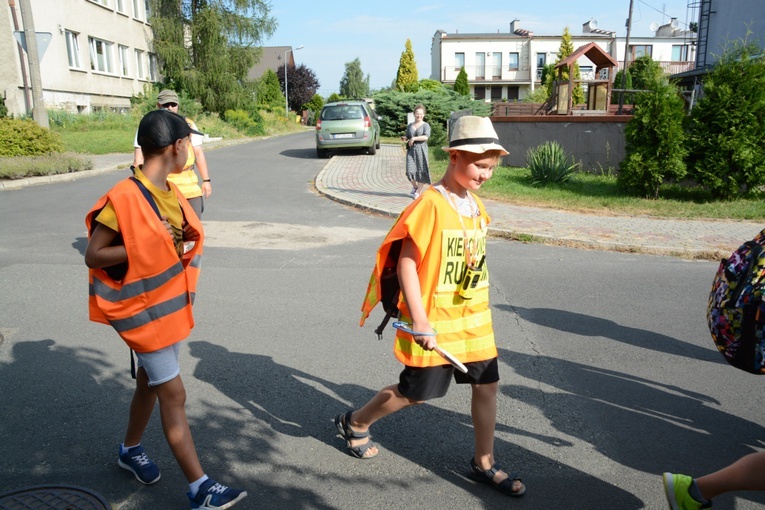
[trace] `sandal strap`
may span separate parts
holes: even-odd
[[[364,432],[359,432],[355,431],[351,428],[350,421],[353,411],[349,411],[344,415],[339,416],[339,420],[342,427],[343,438],[347,441],[354,439],[361,439],[369,437],[370,433],[368,430]]]
[[[371,440],[367,442],[356,446],[350,446],[350,442],[347,447],[350,452],[356,457],[361,459],[365,458],[365,455],[369,448],[378,446]]]

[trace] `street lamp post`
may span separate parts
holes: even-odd
[[[301,45],[294,49],[289,49],[284,52],[284,70],[285,92],[285,116],[287,117],[289,116],[288,95],[288,88],[287,65],[287,55],[288,53],[302,49],[305,45]]]

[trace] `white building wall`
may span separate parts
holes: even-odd
[[[491,92],[494,91],[494,99],[517,98],[522,99],[539,85],[543,66],[556,61],[561,42],[561,36],[536,36],[530,33],[480,34],[449,34],[440,30],[433,36],[431,78],[446,83],[453,83],[460,69],[455,60],[455,54],[464,54],[464,63],[471,89],[475,95],[491,100]],[[637,46],[651,46],[651,57],[660,63],[668,75],[692,69],[695,58],[695,50],[689,34],[673,31],[667,27],[676,36],[631,37],[630,48]],[[571,35],[574,50],[594,42],[619,62],[619,67],[623,66],[625,51],[625,38],[616,38],[612,32],[595,31]],[[587,80],[596,79],[594,64],[583,56],[578,61],[582,74],[582,78]],[[688,46],[685,61],[680,63],[674,60],[673,46]],[[509,53],[518,53],[518,69],[509,69]],[[498,51],[501,55],[501,72],[496,72],[492,65],[492,60]],[[544,64],[538,63],[539,54],[545,55]],[[495,94],[502,87],[500,97]],[[588,75],[588,69],[592,69],[592,73]],[[482,66],[480,54],[484,60]]]
[[[146,19],[145,0],[33,0],[32,7],[35,31],[52,33],[52,39],[40,63],[41,80],[46,108],[86,112],[102,108],[117,109],[130,107],[130,97],[141,93],[150,82],[149,63],[152,34]],[[24,114],[23,85],[18,58],[12,33],[4,31],[5,17],[10,9],[3,5],[6,11],[0,19],[4,29],[0,36],[0,62],[13,61],[15,72],[4,73],[0,83],[8,96],[15,97],[8,106],[11,113],[18,115]],[[92,67],[89,37],[108,44],[99,44],[102,54],[101,63],[108,54],[112,67],[101,70]],[[67,31],[77,35],[79,66],[70,66],[67,51]],[[127,73],[123,74],[120,62],[120,46],[124,47]],[[142,52],[142,70],[137,72],[136,50]],[[21,16],[17,6],[17,16],[21,24]]]

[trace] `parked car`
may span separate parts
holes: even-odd
[[[329,150],[346,149],[361,149],[366,148],[368,154],[373,155],[380,146],[380,135],[379,118],[374,111],[366,101],[344,101],[324,104],[316,123],[316,149],[318,158],[327,158]]]

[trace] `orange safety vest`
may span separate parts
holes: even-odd
[[[200,270],[204,236],[202,225],[188,202],[174,185],[169,183],[177,196],[186,221],[201,235],[193,248],[179,259],[173,241],[152,207],[136,185],[127,178],[116,185],[97,201],[85,218],[89,236],[95,227],[94,219],[109,200],[113,204],[127,253],[127,271],[122,281],[115,281],[102,269],[89,269],[89,320],[111,325],[128,345],[137,352],[152,352],[173,344],[187,337],[194,325],[192,310]]]
[[[437,343],[464,363],[491,359],[497,356],[488,298],[489,294],[488,270],[484,263],[484,272],[472,299],[466,301],[458,294],[465,267],[464,236],[458,214],[444,196],[434,189],[427,189],[422,196],[403,211],[378,250],[376,262],[362,307],[361,326],[381,298],[381,279],[385,267],[397,262],[388,260],[391,247],[395,241],[410,238],[416,245],[421,256],[417,268],[424,307],[431,325],[437,332]],[[394,353],[397,359],[408,366],[423,367],[444,365],[449,363],[435,352],[422,349],[408,333],[397,330],[394,345]],[[490,220],[481,201],[473,195],[479,208],[480,217],[476,219],[477,229],[472,218],[462,217],[475,253],[479,259],[485,254],[486,240],[486,227]],[[402,292],[399,300],[400,320],[411,323],[412,318]]]

